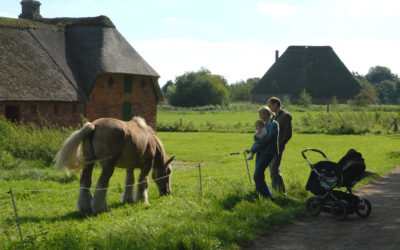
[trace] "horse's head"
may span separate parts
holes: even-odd
[[[172,169],[170,165],[173,160],[174,160],[174,156],[164,162],[160,162],[158,167],[157,165],[157,167],[153,169],[153,173],[152,176],[158,187],[160,196],[161,195],[167,195],[171,193],[170,183],[172,171]]]

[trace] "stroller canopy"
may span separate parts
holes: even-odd
[[[363,159],[361,153],[360,153],[353,149],[350,149],[342,159],[337,163],[329,161],[320,161],[314,165],[314,169],[321,175],[325,178],[327,178],[335,180],[335,187],[353,187],[357,182],[361,180],[366,167]],[[306,189],[317,195],[321,195],[325,193],[326,189],[321,185],[321,181],[316,173],[312,171],[307,182]]]

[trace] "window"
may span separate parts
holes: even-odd
[[[54,105],[54,114],[59,114],[59,106],[58,105]]]
[[[146,96],[147,94],[145,87],[146,87],[146,81],[144,78],[141,82],[141,86],[143,90],[144,95]]]
[[[122,120],[126,121],[130,121],[132,117],[131,110],[131,103],[123,103],[123,109]]]
[[[37,113],[37,109],[36,105],[31,105],[31,114],[36,114]]]
[[[146,82],[144,78],[141,83],[142,90],[143,88],[144,90],[146,86]]]
[[[19,122],[20,120],[20,107],[18,106],[5,106],[5,117],[9,120],[13,122]]]
[[[131,75],[125,75],[124,84],[124,93],[132,93],[133,83],[133,76]]]
[[[111,88],[114,82],[113,78],[111,75],[108,80],[108,84],[110,88]]]
[[[77,105],[75,104],[73,105],[72,106],[72,114],[76,114],[77,112]]]

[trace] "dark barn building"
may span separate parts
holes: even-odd
[[[5,18],[0,18],[0,114],[10,119],[26,123],[31,122],[39,123],[41,119],[64,126],[75,125],[81,121],[81,115],[91,120],[103,117],[112,117],[129,121],[133,115],[143,116],[148,123],[155,129],[157,102],[164,100],[158,82],[159,75],[132,47],[117,30],[109,18],[102,16],[90,18],[41,18],[40,13],[40,5],[39,1],[25,0],[22,3],[22,13],[19,19]]]
[[[293,103],[297,103],[299,95],[305,89],[312,97],[313,103],[318,104],[325,104],[330,102],[335,95],[339,103],[344,103],[358,94],[361,88],[359,84],[330,46],[289,46],[281,57],[276,56],[276,61],[255,86],[251,91],[252,97],[252,102],[263,103],[271,96],[276,96],[283,100],[286,96]]]

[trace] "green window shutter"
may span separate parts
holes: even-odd
[[[141,83],[142,90],[143,89],[145,89],[146,85],[146,81],[144,78]]]
[[[133,83],[133,76],[131,75],[125,75],[124,84],[124,93],[132,93]]]
[[[113,87],[112,86],[114,82],[114,80],[112,76],[110,76],[108,81],[109,87]]]
[[[131,108],[131,103],[123,103],[123,111],[122,120],[126,121],[130,121],[132,119]]]

